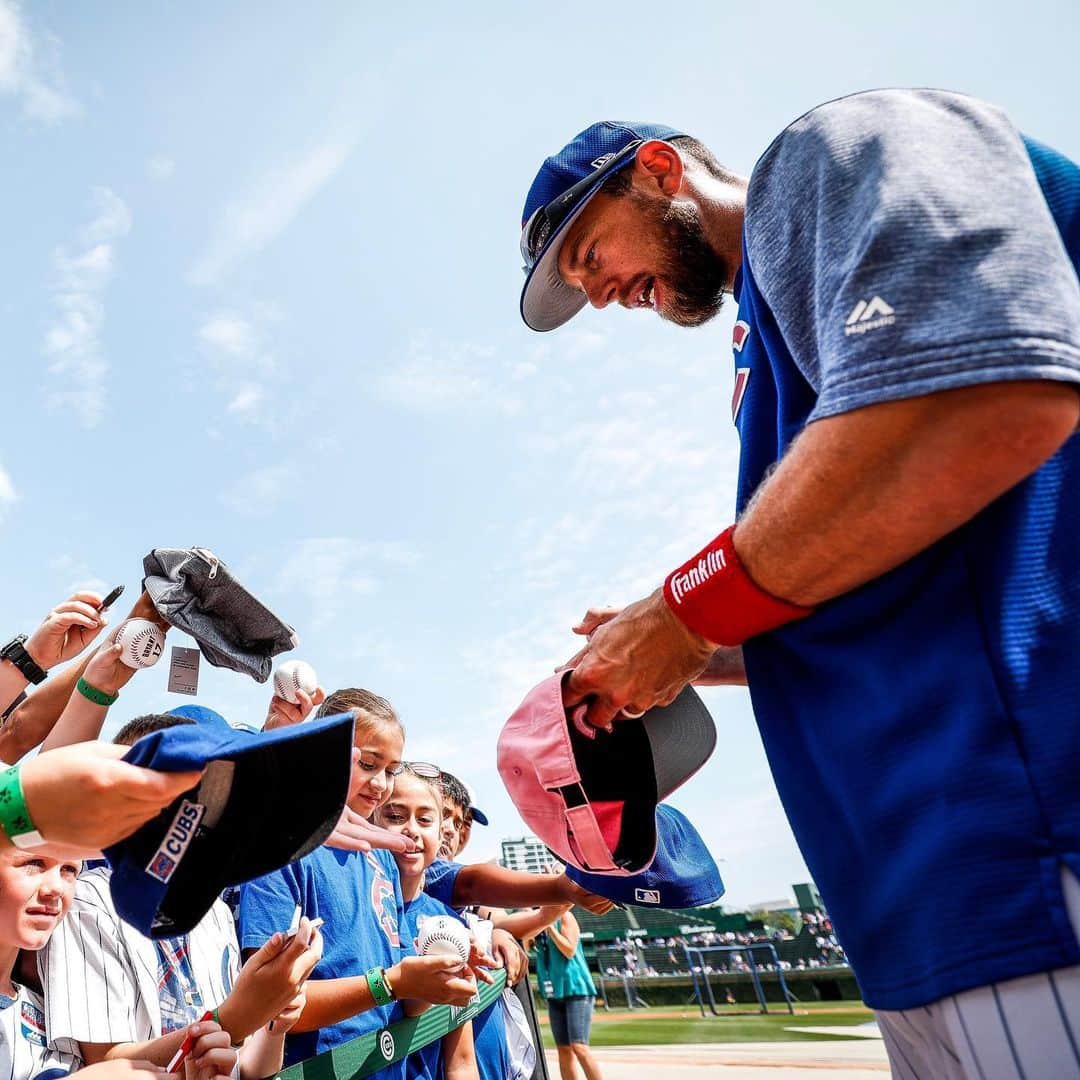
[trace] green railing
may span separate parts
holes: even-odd
[[[277,1080],[359,1080],[376,1072],[439,1039],[472,1019],[496,1000],[505,986],[505,970],[493,970],[494,983],[480,983],[477,998],[467,1007],[434,1006],[418,1017],[405,1019],[366,1034],[284,1070]]]

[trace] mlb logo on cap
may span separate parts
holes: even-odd
[[[700,835],[689,820],[676,808],[666,804],[656,807],[656,853],[651,865],[641,873],[630,877],[582,872],[574,866],[567,865],[566,876],[588,891],[618,903],[679,909],[700,907],[714,902],[724,895],[724,886],[717,866]]]

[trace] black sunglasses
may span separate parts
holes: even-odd
[[[597,183],[622,166],[644,140],[636,139],[608,157],[590,174],[577,182],[546,205],[537,208],[530,217],[523,228],[520,244],[524,273],[529,274],[548,240],[586,196],[594,190]]]

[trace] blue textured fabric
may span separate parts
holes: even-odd
[[[442,1040],[438,1040],[409,1055],[405,1060],[406,1066],[405,1073],[408,1080],[439,1080],[444,1074],[442,1047]],[[453,909],[423,892],[417,898],[404,904],[404,918],[410,943],[414,945],[419,933],[418,925],[421,917],[450,916],[459,920],[464,924],[465,920]]]
[[[966,524],[893,571],[821,606],[813,616],[747,642],[743,650],[755,713],[786,812],[870,1006],[893,1010],[913,1008],[968,988],[1080,962],[1059,882],[1062,864],[1080,872],[1080,635],[1080,438],[1074,437],[1041,468]],[[1024,143],[999,111],[969,98],[933,91],[878,91],[828,104],[800,119],[769,148],[751,177],[737,297],[735,413],[742,444],[738,499],[740,512],[796,434],[811,420],[873,403],[984,382],[1021,378],[1080,382],[1080,288],[1077,283],[1080,170],[1055,152]]]
[[[361,976],[374,967],[388,967],[415,951],[406,921],[397,867],[390,853],[380,850],[364,854],[322,847],[294,864],[243,885],[240,895],[240,939],[242,949],[259,948],[272,933],[287,930],[297,903],[308,918],[323,918],[324,954],[310,978],[320,980]],[[285,1065],[294,1064],[403,1017],[399,1004],[372,1009],[325,1028],[286,1037]],[[379,1071],[378,1077],[404,1077],[403,1062]]]
[[[462,864],[444,859],[436,859],[425,871],[424,891],[436,900],[450,908],[454,908],[453,893],[457,878],[463,868]]]
[[[596,170],[605,158],[617,153],[633,141],[654,139],[669,140],[685,134],[665,125],[627,121],[603,121],[592,125],[577,135],[559,152],[545,159],[532,184],[526,198],[522,216],[523,225],[537,208],[548,204],[567,189]]]
[[[667,803],[656,807],[657,848],[653,861],[647,870],[635,875],[622,877],[584,872],[571,864],[566,866],[566,876],[588,891],[619,903],[677,909],[700,907],[718,900],[725,892],[718,868],[702,839],[690,821],[679,811]]]

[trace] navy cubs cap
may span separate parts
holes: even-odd
[[[632,162],[639,145],[653,139],[670,140],[685,134],[665,125],[633,122],[603,121],[588,127],[556,154],[546,159],[533,182],[525,201],[520,247],[527,278],[521,297],[520,308],[523,321],[534,331],[547,331],[559,327],[580,311],[588,301],[583,293],[566,285],[559,275],[557,266],[558,252],[567,229],[610,176]]]
[[[123,760],[162,772],[206,770],[200,782],[129,837],[104,851],[113,869],[110,891],[119,916],[150,938],[171,937],[192,931],[225,888],[270,872],[307,854],[325,841],[335,827],[346,802],[352,770],[353,713],[254,734],[210,723],[181,724],[147,735],[133,745]]]
[[[178,716],[192,721],[198,724],[206,724],[222,728],[227,731],[240,731],[250,733],[257,733],[261,730],[246,724],[230,724],[223,715],[208,707],[196,704],[178,706],[168,711],[167,715]]]
[[[657,851],[652,864],[643,872],[630,876],[617,876],[584,872],[571,864],[566,867],[566,876],[588,891],[618,903],[676,909],[700,907],[718,900],[724,893],[724,886],[717,866],[701,837],[688,819],[674,807],[664,804],[656,808]]]

